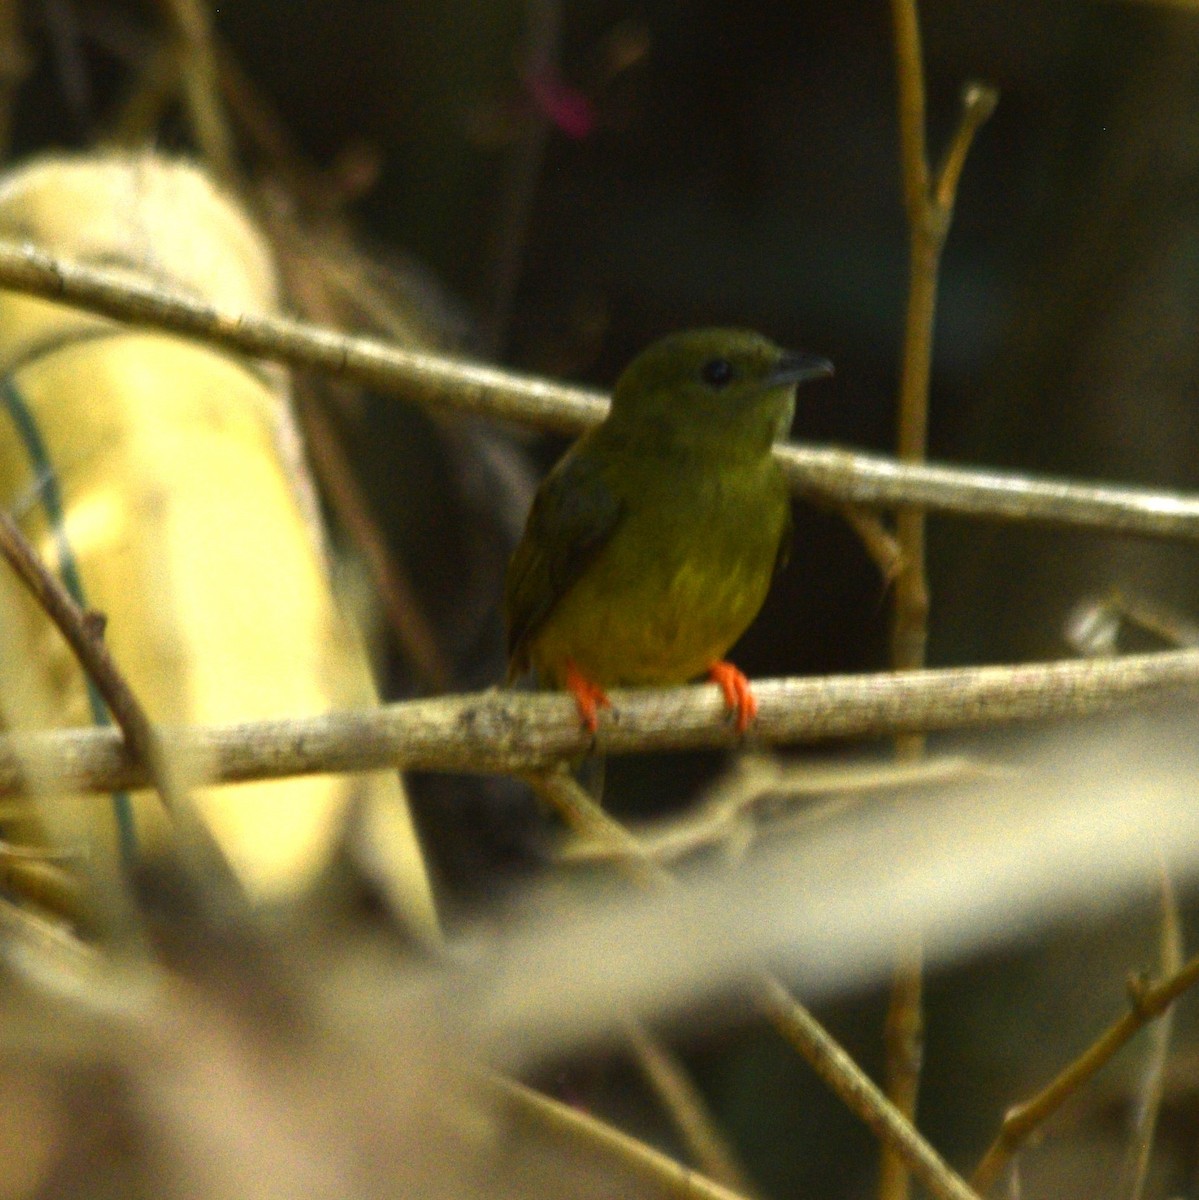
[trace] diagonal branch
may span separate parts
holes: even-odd
[[[54,300],[121,321],[190,337],[231,351],[346,378],[429,406],[441,406],[568,433],[577,433],[603,419],[607,403],[605,393],[460,359],[405,349],[393,344],[284,318],[232,312],[172,291],[133,272],[92,266],[57,258],[38,248],[0,239],[0,287]],[[1199,540],[1199,497],[1182,493],[1042,479],[1015,473],[937,465],[897,463],[894,459],[841,449],[786,445],[775,451],[793,486],[838,502],[883,507],[906,505],[976,517],[1103,529],[1124,534]]]
[[[148,717],[119,671],[103,639],[104,619],[102,615],[82,609],[59,580],[43,563],[16,524],[6,512],[0,511],[0,553],[12,568],[23,585],[62,634],[82,667],[99,692],[121,732],[133,758],[142,765],[168,810],[173,811],[180,806],[180,791]]]
[[[141,784],[152,783],[176,826],[177,836],[183,840],[213,886],[221,886],[230,896],[238,894],[232,871],[216,843],[195,812],[190,796],[181,784],[171,756],[147,714],[117,666],[103,639],[104,616],[81,608],[55,574],[47,568],[11,517],[0,509],[0,554],[63,636],[107,706],[121,733],[116,747],[128,764],[134,767]],[[24,776],[20,751],[9,761],[17,781]],[[54,775],[53,768],[37,775],[39,785],[48,787]],[[126,784],[102,789],[107,793],[125,790]],[[91,732],[110,735],[113,731],[98,728]]]
[[[1037,1095],[1011,1109],[1005,1116],[1000,1134],[989,1148],[973,1174],[971,1182],[979,1193],[985,1193],[994,1185],[1011,1157],[1033,1131],[1098,1072],[1148,1022],[1162,1016],[1182,993],[1199,982],[1199,956],[1195,956],[1174,974],[1151,986],[1142,984],[1130,987],[1130,1010],[1112,1025],[1085,1051]]]

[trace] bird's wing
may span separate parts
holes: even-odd
[[[790,558],[794,531],[794,519],[789,501],[785,511],[784,524],[777,551],[772,574],[772,582],[776,580],[787,564]]]
[[[513,554],[507,577],[504,607],[507,627],[510,677],[528,669],[528,644],[556,606],[611,537],[623,516],[624,504],[603,478],[599,465],[581,442],[557,465],[543,483],[534,500],[522,540]]]

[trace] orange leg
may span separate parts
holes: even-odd
[[[727,707],[736,713],[736,728],[739,733],[743,733],[759,711],[757,701],[752,692],[749,680],[736,666],[726,661],[719,661],[709,666],[708,677],[720,687]]]
[[[567,661],[564,681],[566,686],[574,696],[582,724],[592,735],[596,732],[598,725],[597,709],[611,707],[610,700],[603,688],[593,682],[580,672],[573,662]]]

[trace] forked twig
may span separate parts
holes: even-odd
[[[1130,1009],[1038,1094],[1007,1111],[1000,1133],[988,1149],[971,1177],[971,1183],[980,1194],[986,1193],[996,1182],[1012,1156],[1030,1135],[1087,1082],[1148,1022],[1162,1015],[1179,996],[1199,981],[1199,956],[1195,956],[1174,974],[1153,985],[1134,983],[1129,988]]]
[[[926,142],[924,69],[916,0],[892,0],[896,62],[903,190],[909,229],[909,278],[898,405],[898,457],[902,463],[921,464],[926,458],[932,355],[940,260],[952,219],[958,182],[973,138],[993,110],[997,99],[993,90],[974,85],[964,91],[962,115],[939,172],[930,172]],[[886,1071],[888,1095],[907,1117],[915,1119],[923,1050],[923,950],[915,938],[900,952],[886,1020]],[[930,603],[925,558],[926,515],[922,507],[900,507],[896,520],[897,561],[890,649],[893,669],[913,670],[925,664]],[[907,1169],[893,1149],[884,1144],[880,1175],[879,1200],[905,1200],[910,1191]],[[898,737],[895,748],[900,759],[910,761],[923,756],[925,741],[922,731]]]

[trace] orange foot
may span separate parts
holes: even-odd
[[[598,723],[597,709],[601,707],[607,708],[612,706],[610,700],[603,688],[586,677],[571,661],[566,664],[565,683],[574,696],[582,724],[592,735],[597,731]]]
[[[749,680],[736,666],[726,661],[718,661],[709,667],[708,674],[710,679],[720,687],[727,707],[736,712],[736,728],[739,733],[744,733],[750,723],[756,716],[758,709],[758,703],[752,692]]]

